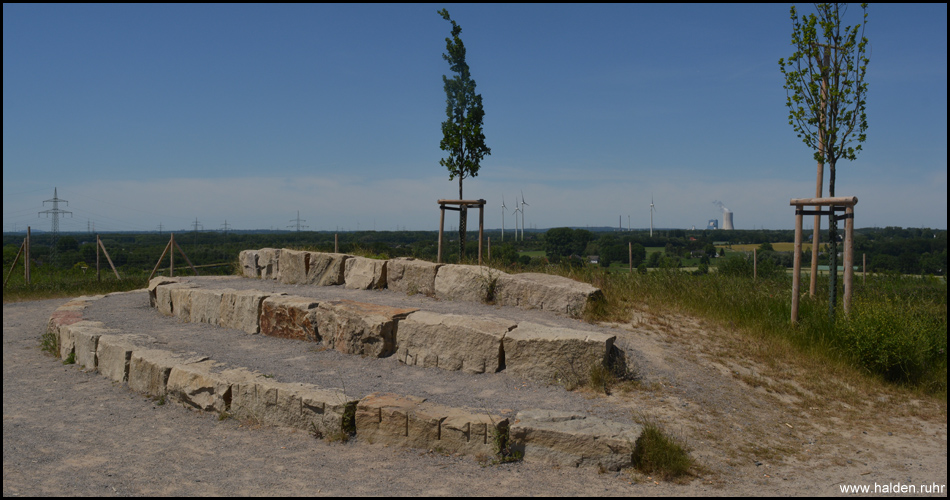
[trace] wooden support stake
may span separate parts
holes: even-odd
[[[9,272],[7,277],[2,284],[4,288],[12,275],[13,270],[20,256],[24,249],[26,244],[26,239],[21,244],[21,245],[12,264]]]
[[[753,265],[754,269],[753,280],[756,281],[757,277],[757,249],[753,247]]]
[[[490,263],[491,261],[491,248],[490,237],[487,237],[487,256]]]
[[[96,272],[97,282],[101,282],[100,263],[100,243],[99,236],[97,233],[96,256]]]
[[[479,205],[479,238],[478,255],[478,259],[479,265],[482,265],[482,248],[483,236],[484,214],[484,205]]]
[[[791,315],[791,323],[796,324],[798,320],[799,298],[800,286],[802,238],[802,227],[803,217],[800,206],[796,211],[795,240],[794,244],[793,273],[792,298]]]
[[[174,241],[174,235],[175,234],[171,233],[170,238],[170,250],[169,254],[170,258],[170,271],[169,276],[172,277],[174,276],[174,248],[176,245]]]
[[[29,285],[31,281],[31,273],[30,269],[31,263],[31,229],[28,225],[27,234],[25,256],[25,282]]]
[[[152,278],[159,267],[166,254],[171,246],[171,239],[163,251],[163,252],[150,275],[147,281],[151,281]]]
[[[442,252],[443,234],[444,224],[445,206],[440,204],[440,213],[441,211],[440,220],[437,259],[437,263],[441,263],[442,257]]]
[[[631,274],[633,272],[632,261],[632,241],[628,243],[628,251],[629,257],[628,255],[629,270]]]
[[[853,248],[854,206],[847,206],[845,210],[846,217],[845,221],[844,264],[844,292],[843,303],[844,311],[847,316],[850,312],[852,295],[853,295]]]
[[[199,275],[196,268],[195,267],[191,262],[185,253],[177,243],[174,243],[174,245],[185,259],[195,274],[195,276],[199,276]],[[173,251],[172,254],[174,253]]]
[[[97,234],[97,241],[98,245],[102,248],[102,250],[106,257],[117,279],[121,279],[104,245],[99,238]]]

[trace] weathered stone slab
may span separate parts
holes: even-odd
[[[190,316],[190,321],[194,323],[205,323],[213,325],[220,325],[223,297],[225,293],[233,291],[229,289],[207,289],[197,288],[191,291]]]
[[[173,284],[170,290],[171,310],[174,316],[185,322],[191,322],[192,296],[197,287],[174,286]]]
[[[357,289],[361,290],[378,289],[385,288],[387,281],[387,261],[354,256],[345,260],[344,287],[348,289]]]
[[[173,354],[169,350],[147,349],[134,349],[131,354],[129,364],[128,385],[131,390],[151,396],[158,397],[165,395],[168,378],[173,367],[177,365],[186,364],[184,357]]]
[[[396,356],[399,361],[411,366],[437,367],[448,370],[463,370],[469,373],[496,373],[501,367],[502,341],[506,333],[516,326],[516,322],[488,317],[439,314],[419,310],[398,323],[397,349]]]
[[[354,257],[350,255],[337,253],[332,253],[312,252],[309,259],[306,283],[321,286],[326,286],[343,285],[345,282],[345,277],[346,261]]]
[[[200,410],[221,412],[229,410],[232,398],[232,385],[254,379],[257,375],[243,368],[230,369],[218,372],[213,370],[219,365],[211,360],[196,363],[175,365],[170,371],[166,386],[167,396]]]
[[[438,270],[443,265],[410,258],[396,258],[387,262],[387,289],[413,295],[418,293],[428,296],[435,296],[435,281]]]
[[[232,384],[231,414],[238,418],[250,419],[269,425],[286,426],[317,433],[325,437],[341,436],[344,431],[344,421],[351,412],[357,402],[348,400],[342,390],[325,390],[309,384],[293,383],[283,383],[262,377],[257,377]]]
[[[239,259],[242,269],[242,275],[247,278],[260,278],[260,271],[258,265],[258,250],[244,250],[239,253]]]
[[[321,302],[318,307],[316,315],[318,340],[343,353],[374,357],[384,357],[395,353],[395,338],[397,321],[418,309],[401,309],[346,300],[335,301]]]
[[[448,264],[440,267],[437,272],[435,280],[435,294],[437,298],[447,300],[457,300],[475,302],[484,302],[488,300],[494,283],[496,288],[498,282],[506,273],[483,266],[477,266]]]
[[[520,307],[526,309],[540,309],[578,318],[582,314],[587,303],[602,296],[602,292],[597,288],[589,284],[580,282],[564,277],[539,273],[523,273],[514,275],[504,274],[499,277],[495,297],[495,304]]]
[[[307,283],[307,273],[309,266],[311,252],[286,249],[281,249],[279,257],[279,264],[276,278],[279,283],[286,284],[300,284]]]
[[[151,341],[150,337],[144,335],[128,334],[120,335],[100,335],[97,344],[96,358],[98,371],[106,377],[116,382],[126,382],[128,377],[131,355],[136,346]]]
[[[279,271],[279,262],[281,251],[281,249],[267,248],[257,250],[257,262],[258,272],[261,279],[276,279]]]
[[[182,289],[190,289],[198,287],[195,284],[186,282],[174,282],[160,285],[155,288],[155,307],[163,314],[168,316],[177,315],[176,306],[172,298],[172,294],[173,290]],[[190,319],[190,311],[189,316]]]
[[[92,369],[97,369],[98,363],[97,353],[98,341],[101,335],[106,334],[115,334],[114,330],[104,328],[101,322],[82,321],[71,325],[75,346],[75,361],[81,367]]]
[[[260,332],[264,335],[310,341],[317,341],[316,330],[316,309],[319,303],[315,299],[295,296],[271,296],[263,300],[260,321]]]
[[[527,410],[518,413],[510,428],[510,435],[513,450],[521,452],[526,462],[542,462],[565,466],[600,466],[608,470],[615,471],[631,465],[634,446],[642,431],[642,427],[634,423],[622,424],[593,417],[550,410]]]
[[[151,279],[148,285],[149,303],[150,307],[157,307],[157,289],[158,287],[175,283],[180,283],[180,278],[159,276]]]
[[[220,327],[236,329],[252,334],[259,334],[261,308],[263,300],[272,295],[254,290],[224,290],[222,296],[220,319]]]
[[[550,382],[564,375],[586,376],[592,366],[596,364],[605,365],[616,337],[601,333],[551,327],[523,321],[513,330],[507,333],[503,341],[505,356],[506,372],[541,382]]]
[[[374,393],[365,397],[357,403],[355,423],[357,435],[368,442],[397,446],[432,449],[437,449],[447,453],[485,454],[490,455],[494,453],[492,439],[496,431],[503,431],[509,422],[505,418],[472,412],[466,409],[453,408],[427,402],[422,398],[384,393]]]

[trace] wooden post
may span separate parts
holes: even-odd
[[[845,210],[845,222],[844,263],[844,290],[843,305],[845,314],[848,315],[850,312],[851,301],[853,292],[853,242],[854,210],[853,206],[847,206]]]
[[[154,275],[161,263],[164,258],[165,254],[167,253],[171,246],[171,239],[168,244],[167,244],[153,270],[148,279],[148,281],[150,281]]]
[[[438,240],[437,263],[441,263],[442,257],[442,250],[443,236],[444,222],[445,206],[442,204],[440,204],[440,223]]]
[[[487,237],[487,257],[489,261],[490,263],[491,261],[491,248],[490,237]]]
[[[10,270],[6,279],[4,280],[3,284],[4,288],[10,278],[17,262],[26,245],[26,239],[21,244],[21,245],[15,258],[11,266]]]
[[[631,274],[633,272],[632,261],[632,241],[628,243],[628,251],[629,257],[628,255],[629,270]]]
[[[96,270],[97,282],[101,282],[100,263],[100,241],[99,236],[97,233],[96,254]]]
[[[31,229],[28,225],[27,234],[25,256],[25,281],[28,286],[31,281],[31,274],[30,270],[31,262]]]
[[[793,259],[793,276],[792,295],[791,318],[791,323],[796,325],[798,318],[800,284],[802,237],[802,224],[803,220],[802,207],[796,207],[796,214],[795,237]]]
[[[170,250],[170,271],[169,276],[172,277],[174,276],[174,247],[176,246],[174,242],[174,235],[175,234],[171,233],[169,246]]]
[[[482,265],[482,244],[483,240],[484,210],[484,205],[479,203],[479,238],[478,255],[478,259],[479,265]]]
[[[184,258],[195,274],[195,276],[199,276],[198,272],[185,253],[177,243],[174,243],[175,248],[177,248]],[[174,250],[171,251],[172,255],[174,255]]]
[[[97,242],[101,248],[107,259],[117,279],[121,279],[107,251],[99,238],[97,234]]]

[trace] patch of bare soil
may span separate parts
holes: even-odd
[[[656,420],[667,430],[685,440],[698,464],[689,479],[669,484],[631,471],[601,474],[591,469],[567,469],[523,462],[484,467],[470,457],[445,456],[425,450],[394,449],[357,442],[328,443],[299,432],[259,426],[150,400],[98,376],[43,354],[37,346],[50,314],[64,299],[3,305],[3,495],[468,495],[491,496],[538,495],[619,496],[644,495],[839,495],[843,486],[893,485],[939,485],[935,495],[946,496],[947,460],[946,406],[858,378],[848,370],[817,366],[791,351],[782,356],[763,357],[763,352],[777,352],[775,346],[683,316],[638,311],[629,323],[596,325],[618,336],[618,343],[643,370],[640,382],[616,385],[610,395],[584,393],[592,405],[618,408]]]

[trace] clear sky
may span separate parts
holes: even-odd
[[[437,199],[458,197],[458,187],[438,161],[445,102],[441,76],[451,72],[442,57],[451,26],[436,13],[440,5],[3,5],[3,231],[50,230],[50,219],[37,213],[52,208],[54,186],[73,218],[61,218],[61,231],[189,230],[196,220],[206,230],[287,228],[298,215],[311,230],[437,230],[439,218]],[[650,227],[650,197],[654,197],[656,227],[703,228],[710,218],[722,219],[716,199],[733,211],[736,229],[793,228],[794,216],[788,199],[815,196],[816,163],[789,123],[778,59],[792,55],[789,5],[446,5],[460,27],[473,77],[484,100],[486,138],[492,154],[483,160],[479,176],[464,180],[464,197],[487,199],[486,227],[502,227],[502,196],[508,208],[504,226],[513,228],[512,210],[524,194],[527,227],[598,226]],[[856,161],[838,163],[836,195],[858,196],[855,225],[947,228],[947,4],[871,5],[868,10],[868,139]],[[845,24],[859,23],[861,8],[852,4]],[[458,224],[451,211],[445,228]]]

